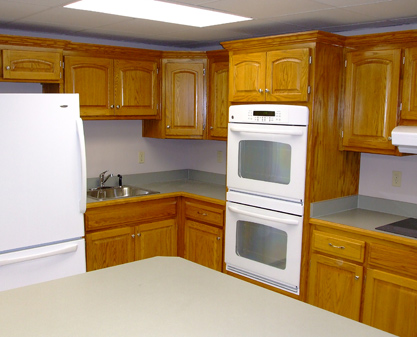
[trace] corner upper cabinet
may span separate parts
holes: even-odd
[[[205,70],[207,67],[207,59],[185,59],[166,59],[162,60],[163,68],[162,101],[162,113],[161,120],[155,121],[145,121],[143,125],[143,137],[166,138],[204,139],[206,111],[206,89]]]
[[[230,67],[229,100],[232,102],[308,102],[310,49],[308,48],[299,48],[297,49],[284,49],[265,52],[232,54],[230,61]]]
[[[417,47],[405,49],[404,66],[404,75],[402,97],[402,103],[401,120],[413,120],[415,125],[415,121],[417,121]]]
[[[367,50],[351,51],[346,54],[346,81],[344,103],[343,145],[344,150],[386,154],[395,154],[396,148],[392,144],[390,139],[392,130],[397,124],[397,111],[399,99],[401,56],[401,49],[388,49],[386,50]]]
[[[76,56],[66,56],[65,61],[65,93],[80,93],[80,104],[81,116],[85,119],[133,119],[156,118],[158,113],[159,94],[158,77],[158,63],[154,61],[144,61],[116,59]]]
[[[10,50],[1,50],[2,58],[2,78],[6,80],[44,81],[51,82],[58,82],[62,80],[62,74],[61,70],[62,60],[62,51],[44,51],[22,50],[10,49]]]

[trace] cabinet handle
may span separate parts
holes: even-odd
[[[137,236],[140,237],[141,235],[141,233],[137,233]]]
[[[329,247],[330,246],[334,248],[341,249],[345,249],[345,247],[343,246],[338,246],[334,245],[331,243],[329,243]]]
[[[116,108],[119,109],[120,109],[120,105],[117,105]]]
[[[359,280],[360,277],[359,276],[355,276],[355,280]]]
[[[269,93],[269,90],[267,89],[264,90],[266,91],[264,92]]]
[[[220,239],[221,241],[221,237],[217,237],[218,242]]]
[[[263,90],[261,89],[257,90],[260,92],[258,93],[263,93]]]
[[[10,70],[12,68],[10,66],[6,66],[6,70]]]
[[[214,129],[213,126],[210,126],[210,130],[213,130]]]
[[[135,234],[132,234],[131,237],[134,238],[135,238]]]
[[[197,213],[200,215],[207,216],[208,214],[207,213],[203,213],[199,211]]]
[[[113,109],[114,109],[114,105],[111,105],[110,108]]]
[[[388,136],[388,140],[391,141],[392,139],[391,135],[389,138]]]
[[[170,127],[170,125],[166,125],[168,126],[165,128],[169,129]]]

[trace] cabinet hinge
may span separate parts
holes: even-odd
[[[347,66],[347,60],[345,60],[345,69]]]
[[[309,56],[309,64],[312,64],[312,56]]]
[[[159,68],[156,68],[156,73],[159,74]]]
[[[62,60],[62,63],[60,60],[60,67],[61,65],[63,70],[65,66],[65,64]]]
[[[206,70],[207,69],[203,68],[203,76],[207,75],[206,74]]]
[[[401,101],[399,108],[400,111],[402,111],[402,103]]]
[[[311,92],[311,88],[312,87],[308,86],[307,91],[308,94],[312,93]]]
[[[403,57],[403,64],[405,64],[405,59],[406,59],[404,55]]]
[[[341,138],[343,138],[344,134],[342,129],[341,134]]]

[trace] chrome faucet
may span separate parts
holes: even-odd
[[[111,177],[114,175],[112,174],[110,174],[106,176],[105,175],[107,172],[107,170],[105,171],[101,173],[100,173],[99,177],[100,187],[104,187],[105,182]]]

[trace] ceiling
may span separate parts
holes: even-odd
[[[254,18],[250,21],[200,28],[190,27],[139,19],[66,9],[61,6],[74,2],[74,0],[0,0],[0,30],[29,31],[33,34],[55,34],[105,39],[188,49],[212,49],[219,46],[219,42],[240,39],[312,30],[321,30],[329,32],[343,32],[361,29],[417,24],[417,0],[189,0],[167,1],[226,12]]]

